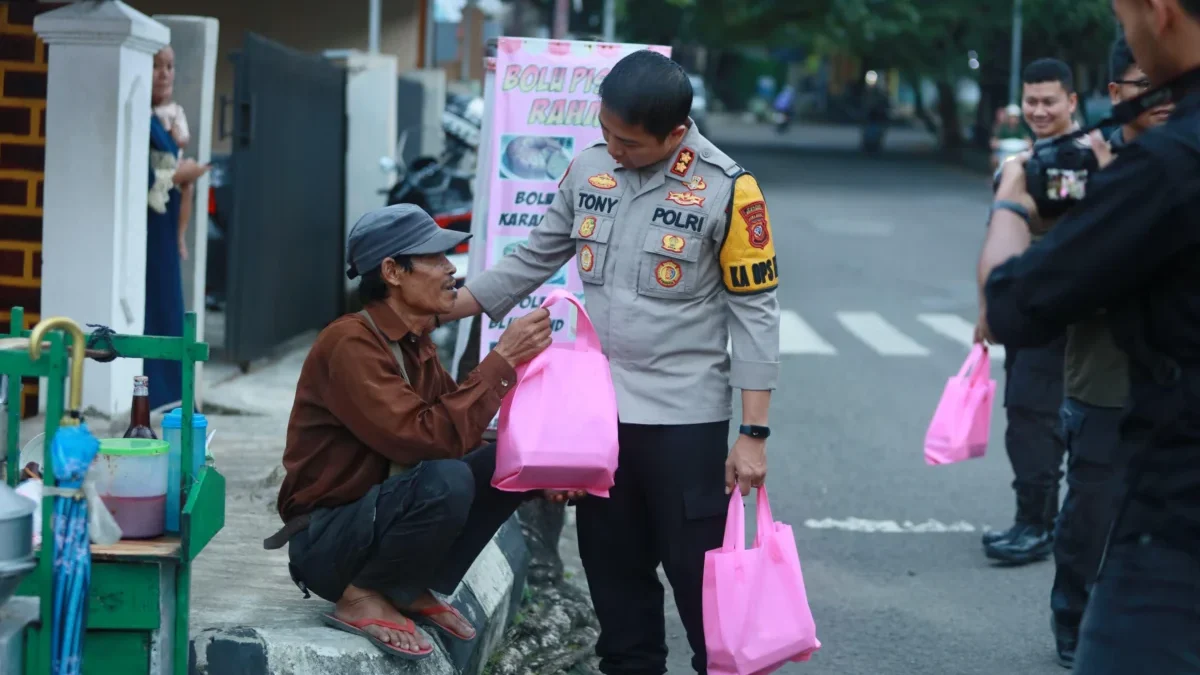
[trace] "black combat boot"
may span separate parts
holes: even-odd
[[[1057,656],[1059,664],[1065,668],[1073,668],[1075,653],[1078,641],[1078,627],[1072,629],[1058,622],[1052,613],[1050,621],[1052,632],[1054,636]]]
[[[1040,524],[1043,520],[1043,511],[1040,499],[1021,498],[1021,492],[1033,493],[1036,489],[1028,487],[1015,488],[1017,492],[1017,506],[1013,525],[1004,530],[987,530],[982,537],[982,543],[985,548],[1011,539],[1017,534],[1025,529],[1029,524]]]
[[[1050,489],[1039,487],[1021,487],[1017,491],[1018,509],[1017,520],[1008,537],[983,546],[985,555],[990,559],[1013,565],[1022,565],[1046,559],[1053,551],[1053,531],[1058,509],[1058,490],[1056,486]]]

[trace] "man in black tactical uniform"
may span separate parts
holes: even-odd
[[[1108,532],[1121,494],[1119,469],[1129,459],[1118,455],[1119,427],[1129,388],[1127,357],[1112,338],[1108,313],[1101,313],[1068,327],[1065,368],[1065,397],[1061,411],[1062,429],[1068,452],[1067,493],[1054,535],[1055,576],[1050,601],[1057,654],[1061,665],[1068,666],[1073,662],[1080,624]],[[1114,105],[1147,92],[1149,83],[1124,38],[1118,38],[1111,49],[1109,92]],[[1169,104],[1153,108],[1117,129],[1108,140],[1115,153],[1146,131],[1165,122],[1172,108]]]
[[[1047,345],[1020,349],[1006,345],[1004,403],[1007,415],[1005,445],[1014,474],[1013,488],[1016,494],[1016,512],[1013,525],[1007,530],[986,532],[981,540],[987,558],[1013,565],[1028,564],[1045,559],[1053,552],[1055,522],[1059,506],[1059,491],[1065,447],[1060,428],[1060,408],[1063,402],[1063,374],[1066,337],[1061,336]],[[1060,60],[1045,58],[1028,63],[1022,74],[1022,110],[1024,118],[1038,141],[1055,138],[1075,129],[1073,117],[1078,105],[1070,66]],[[1034,238],[1043,236],[1045,231],[1038,231]]]
[[[1065,328],[1106,309],[1117,345],[1129,356],[1130,394],[1121,428],[1121,455],[1129,457],[1123,495],[1081,626],[1075,669],[1084,675],[1193,675],[1200,674],[1200,0],[1114,0],[1114,7],[1136,59],[1153,85],[1170,85],[1177,106],[1169,121],[1124,145],[1114,161],[1105,143],[1092,137],[1103,170],[1091,177],[1086,198],[1067,213],[1044,239],[1030,247],[1030,222],[1039,222],[1036,205],[1028,193],[1023,162],[1009,162],[1004,169],[980,263],[985,302],[983,331],[988,339],[1019,346],[1040,345],[1056,338]]]

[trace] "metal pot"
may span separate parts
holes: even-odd
[[[0,483],[0,605],[7,601],[16,589],[23,577],[33,570],[36,564],[32,540],[36,503],[20,495],[3,483]]]

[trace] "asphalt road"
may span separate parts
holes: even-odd
[[[946,380],[963,364],[975,311],[974,267],[982,237],[989,199],[988,178],[939,163],[919,153],[929,140],[912,132],[893,137],[895,151],[871,159],[850,147],[854,133],[798,129],[783,141],[761,131],[714,128],[712,137],[757,176],[769,202],[781,276],[780,299],[784,312],[782,386],[773,398],[768,485],[776,518],[793,526],[822,649],[809,663],[789,665],[779,672],[818,675],[1034,675],[1066,672],[1056,664],[1049,629],[1048,594],[1053,572],[1050,561],[1018,569],[994,567],[981,553],[980,534],[987,526],[1006,524],[1012,517],[1011,471],[1002,445],[1005,420],[999,392],[987,457],[957,465],[929,467],[923,461],[923,435]],[[678,618],[671,617],[671,673],[687,674],[689,652]],[[1003,392],[1003,370],[994,360],[993,374]]]

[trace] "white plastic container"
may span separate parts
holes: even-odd
[[[94,469],[94,479],[101,498],[121,529],[124,539],[144,539],[162,536],[164,532],[168,468],[168,443],[162,440],[127,438],[101,439]]]

